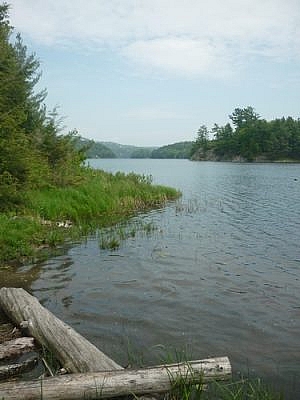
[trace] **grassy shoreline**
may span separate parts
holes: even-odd
[[[142,175],[118,173],[114,174],[88,168],[83,168],[77,182],[69,186],[58,188],[48,188],[27,191],[22,194],[22,205],[12,211],[0,214],[0,266],[17,264],[44,257],[56,246],[69,240],[76,240],[85,236],[100,227],[110,225],[141,211],[163,206],[167,201],[174,200],[181,195],[177,190],[165,186],[153,185],[150,178]]]

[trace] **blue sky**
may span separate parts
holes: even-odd
[[[267,120],[284,116],[300,117],[300,0],[51,0],[11,0],[10,20],[16,31],[20,32],[30,52],[35,52],[41,63],[42,76],[39,87],[48,89],[47,104],[49,110],[58,105],[60,114],[66,117],[64,121],[66,131],[76,128],[82,136],[96,140],[144,146],[159,146],[185,140],[194,140],[199,126],[204,124],[211,128],[215,122],[222,125],[228,122],[228,115],[237,107],[253,106],[258,113]]]

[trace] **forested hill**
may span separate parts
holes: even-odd
[[[100,142],[107,147],[115,154],[117,158],[189,158],[190,156],[193,142],[180,142],[160,147],[140,147],[127,145],[123,145],[115,143],[107,142]]]
[[[87,158],[150,158],[151,154],[155,147],[141,147],[130,145],[125,145],[112,142],[101,142],[88,139],[80,137],[77,141],[77,147],[85,151]]]
[[[100,142],[107,147],[115,154],[117,158],[148,158],[150,153],[157,147],[145,147],[130,145],[125,145],[112,142]],[[133,156],[136,155],[136,157]]]
[[[169,145],[163,146],[153,151],[151,155],[151,158],[169,158],[182,159],[186,159],[190,158],[193,144],[193,142],[186,141],[184,142],[180,142]]]
[[[88,158],[177,158],[181,159],[190,157],[193,142],[181,142],[159,147],[141,147],[130,145],[124,145],[112,142],[99,142],[83,138],[78,138],[77,143],[78,149],[84,149]]]
[[[208,160],[269,161],[300,161],[300,119],[294,119],[291,117],[284,117],[268,121],[264,119],[255,111],[253,107],[249,106],[245,108],[236,108],[229,117],[231,123],[228,123],[224,126],[218,126],[216,123],[210,131],[205,125],[200,126],[197,133],[197,137],[192,147],[191,158],[194,160]]]
[[[95,142],[94,140],[85,139],[87,138],[78,137],[76,141],[76,146],[78,149],[82,149],[85,153],[87,158],[116,158],[116,155],[110,148],[99,142]]]

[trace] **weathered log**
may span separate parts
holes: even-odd
[[[220,357],[220,358],[200,360],[183,363],[159,366],[137,370],[126,370],[101,372],[97,373],[75,374],[47,378],[42,381],[23,382],[12,384],[0,384],[0,398],[7,400],[15,400],[20,399],[20,392],[23,400],[38,400],[42,398],[45,400],[66,400],[110,398],[120,396],[132,394],[138,395],[148,393],[162,393],[170,390],[175,383],[181,378],[187,383],[191,383],[208,382],[212,380],[223,380],[231,377],[231,366],[228,357]]]
[[[56,317],[48,310],[41,305],[37,299],[21,288],[0,288],[0,306],[11,320],[18,325],[21,326],[43,346],[47,348],[68,372],[89,372],[122,369],[123,368],[83,337],[71,327]]]
[[[37,365],[38,361],[38,357],[31,357],[21,362],[17,362],[12,364],[4,365],[0,366],[0,380],[11,378],[22,373],[27,372],[31,370]],[[19,394],[19,399],[20,397],[20,392]]]
[[[9,359],[15,357],[32,350],[34,349],[34,338],[30,337],[21,337],[23,338],[19,338],[4,342],[4,343],[0,344],[0,360]]]

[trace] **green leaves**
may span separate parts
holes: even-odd
[[[253,107],[249,106],[245,108],[236,108],[233,112],[229,117],[232,121],[233,124],[237,129],[246,126],[248,126],[255,122],[259,120],[260,116],[255,111]]]
[[[230,160],[237,159],[249,161],[260,160],[285,160],[300,160],[300,119],[295,120],[290,117],[267,121],[261,118],[251,106],[244,108],[236,108],[229,117],[234,125],[234,129],[228,122],[225,126],[219,126],[215,124],[211,131],[215,139],[209,140],[207,128],[203,126],[199,128],[197,138],[194,143],[192,155],[192,159],[200,159],[201,152],[205,147],[210,149],[211,151],[209,156],[217,160]]]
[[[81,165],[84,158],[83,152],[75,149],[74,134],[60,135],[61,119],[56,111],[48,113],[44,103],[47,94],[46,89],[36,93],[36,85],[40,78],[39,61],[34,54],[28,54],[20,34],[16,35],[15,43],[10,42],[13,29],[8,22],[8,5],[4,2],[0,7],[0,191],[1,209],[14,208],[22,198],[21,193],[30,188],[36,188],[56,185],[61,186],[75,182],[80,171]]]

